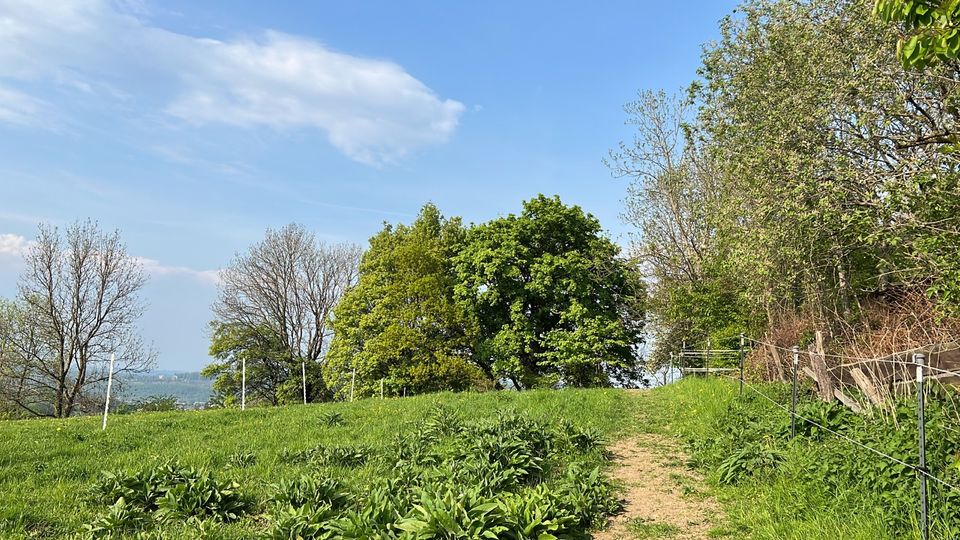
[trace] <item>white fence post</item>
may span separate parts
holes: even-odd
[[[112,382],[115,358],[115,354],[111,354],[110,362],[109,364],[108,381],[102,425],[102,430],[106,429],[112,386]]]
[[[242,361],[242,380],[241,403],[241,411],[245,410],[245,399],[246,387],[245,364],[245,357]]]
[[[302,361],[301,365],[302,369],[302,381],[303,399],[303,403],[307,405],[307,391],[305,371],[305,361]]]

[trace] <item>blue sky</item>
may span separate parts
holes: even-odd
[[[14,296],[21,257],[41,221],[61,225],[89,216],[108,229],[119,228],[131,254],[142,258],[151,277],[143,296],[149,307],[141,322],[143,336],[158,347],[160,368],[199,370],[208,360],[206,326],[216,291],[216,271],[270,228],[299,221],[327,240],[363,243],[387,221],[409,221],[426,200],[434,202],[447,214],[478,222],[518,210],[522,201],[539,193],[554,194],[595,214],[616,240],[626,246],[628,230],[618,217],[628,182],[611,178],[601,161],[608,149],[631,136],[621,107],[642,89],[680,90],[695,78],[702,44],[717,37],[717,21],[734,8],[734,1],[690,1],[677,8],[662,2],[217,2],[92,0],[53,2],[0,0],[0,296]]]

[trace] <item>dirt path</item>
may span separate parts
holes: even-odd
[[[651,434],[641,434],[619,442],[611,449],[617,464],[610,474],[614,479],[625,484],[625,511],[614,517],[606,530],[594,534],[596,540],[633,540],[651,538],[678,540],[694,540],[707,539],[714,520],[719,521],[720,505],[704,494],[703,479],[683,466],[684,453],[672,440]]]

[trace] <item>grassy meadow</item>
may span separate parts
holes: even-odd
[[[790,415],[747,390],[740,399],[736,382],[721,379],[688,378],[676,383],[639,396],[642,428],[684,439],[692,466],[706,475],[712,491],[727,511],[726,523],[713,532],[718,535],[759,540],[816,540],[828,538],[850,540],[920,540],[918,489],[916,474],[799,421],[797,439],[789,441]],[[862,442],[913,463],[917,458],[915,408],[903,405],[884,419],[877,415],[855,415],[839,406],[829,406],[801,392],[798,413]],[[932,472],[952,482],[956,481],[956,432],[938,407],[937,399],[930,398],[928,429],[928,462]],[[960,539],[960,524],[957,520],[957,495],[933,485],[930,498],[931,538]],[[766,383],[759,388],[782,403],[790,403],[790,386]],[[897,416],[898,425],[893,425],[890,415]]]
[[[438,408],[464,423],[493,422],[505,413],[518,413],[545,425],[581,429],[610,441],[631,428],[634,399],[626,392],[614,390],[566,390],[548,391],[438,394],[407,398],[281,407],[136,414],[111,417],[106,432],[101,432],[99,417],[0,422],[0,538],[59,538],[76,534],[107,512],[108,505],[96,499],[92,491],[106,472],[147,470],[174,460],[183,465],[205,469],[222,481],[234,481],[252,506],[238,519],[226,524],[195,520],[175,520],[158,527],[147,527],[145,532],[163,538],[260,538],[266,534],[270,499],[278,483],[294,481],[308,469],[320,469],[321,475],[338,479],[345,490],[361,495],[392,472],[393,463],[375,458],[388,452],[397,437],[423,429],[416,426],[437,413]],[[358,449],[368,456],[362,463],[329,463],[319,466],[306,459],[317,446]],[[594,452],[579,458],[595,465],[602,462],[602,453]]]

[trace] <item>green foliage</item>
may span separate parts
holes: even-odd
[[[423,490],[417,494],[419,502],[414,506],[412,514],[398,522],[397,527],[401,530],[412,533],[415,538],[460,539],[496,539],[508,529],[499,506],[494,500],[484,496],[476,489],[453,489],[447,488],[434,492]]]
[[[256,454],[249,452],[236,452],[227,457],[226,468],[243,468],[250,467],[256,464],[257,460]]]
[[[789,440],[790,414],[749,393],[738,399],[735,384],[717,380],[686,380],[658,391],[653,398],[669,416],[663,420],[676,427],[688,442],[693,463],[708,474],[733,502],[733,522],[751,530],[757,538],[815,538],[821,535],[838,534],[844,538],[915,538],[919,503],[916,471],[860,448],[798,418],[796,440]],[[854,414],[840,405],[817,401],[814,396],[801,395],[798,414],[870,447],[909,463],[917,463],[916,399],[905,397],[886,416]],[[960,479],[960,471],[955,466],[960,440],[955,429],[960,395],[952,389],[933,391],[927,402],[927,462],[930,473],[955,486]],[[938,485],[931,489],[932,538],[956,538],[955,525],[960,518],[955,491]],[[760,389],[782,404],[790,401],[789,385],[761,385]]]
[[[633,397],[617,390],[566,390],[560,391],[449,393],[394,399],[301,406],[166,412],[116,416],[104,432],[97,417],[0,423],[0,537],[21,540],[42,535],[53,538],[91,537],[84,524],[116,530],[96,533],[101,537],[183,540],[201,539],[234,540],[284,535],[306,522],[337,538],[411,540],[411,534],[396,528],[398,522],[412,515],[420,492],[436,494],[469,486],[483,489],[483,498],[521,508],[527,498],[551,497],[520,510],[499,509],[510,531],[530,530],[547,531],[573,514],[561,496],[570,463],[582,463],[586,472],[606,463],[602,448],[574,447],[578,432],[593,433],[596,439],[611,440],[631,424]],[[168,486],[202,470],[214,479],[223,492],[238,483],[235,491],[246,504],[236,519],[215,517],[209,512],[177,507],[177,514],[160,523],[155,514]],[[293,458],[299,451],[319,448],[362,450],[365,461],[348,467],[335,460]],[[328,486],[336,482],[335,498],[328,489],[282,489],[305,503],[295,512],[276,486],[298,484],[304,476]],[[516,446],[525,456],[513,461],[483,454],[488,447],[500,453]],[[584,524],[564,524],[558,537],[584,538]],[[218,502],[211,486],[193,500]],[[468,440],[474,433],[485,433],[482,447]],[[126,510],[110,510],[124,496]],[[111,525],[99,518],[110,515],[118,523]],[[339,417],[341,421],[328,426],[329,417]],[[102,474],[103,468],[124,473]],[[83,496],[102,481],[102,487]]]
[[[212,334],[209,354],[216,360],[208,365],[201,372],[204,377],[214,378],[212,403],[222,406],[238,406],[241,398],[242,374],[241,363],[246,362],[247,390],[247,400],[249,405],[263,404],[272,405],[294,402],[302,398],[300,376],[301,366],[299,361],[292,359],[280,340],[267,328],[251,328],[241,325],[215,321],[211,323]],[[308,375],[314,378],[319,376],[317,369],[311,369]]]
[[[445,219],[434,205],[428,203],[411,225],[388,225],[370,240],[370,245],[361,262],[359,283],[345,295],[336,309],[333,323],[335,332],[327,358],[325,373],[329,386],[342,398],[349,395],[352,386],[356,396],[379,395],[382,381],[387,395],[411,394],[441,390],[463,390],[486,387],[488,379],[472,361],[472,348],[476,334],[476,325],[469,315],[454,299],[455,276],[450,262],[462,242],[465,233],[459,218]],[[353,369],[357,380],[353,385]]]
[[[520,389],[558,381],[571,386],[608,385],[611,377],[626,380],[636,377],[637,365],[636,347],[642,340],[644,286],[635,267],[617,258],[620,249],[603,235],[598,220],[575,206],[566,206],[557,197],[549,198],[541,195],[524,203],[523,211],[472,228],[467,234],[464,246],[456,258],[457,298],[466,305],[479,323],[481,332],[476,351],[480,362],[497,377],[507,378]]]
[[[206,470],[183,466],[174,461],[134,473],[123,472],[113,473],[104,473],[103,477],[93,488],[94,498],[109,505],[108,513],[98,518],[85,528],[93,535],[113,534],[117,531],[143,527],[154,522],[182,521],[189,518],[210,519],[221,521],[235,521],[249,509],[251,503],[238,491],[239,485],[234,482],[218,481]]]
[[[363,448],[351,446],[335,446],[322,444],[311,448],[294,452],[283,452],[281,458],[291,463],[303,463],[321,466],[359,467],[367,461],[368,451]]]
[[[121,403],[114,412],[117,414],[128,414],[134,412],[155,412],[174,411],[178,409],[177,404],[178,398],[173,395],[163,395],[161,396],[150,396],[136,401],[132,403]]]
[[[960,35],[955,16],[960,4],[951,0],[746,0],[719,24],[720,38],[705,48],[699,73],[685,101],[647,92],[628,106],[629,123],[637,125],[637,138],[610,154],[614,173],[635,178],[626,202],[626,217],[638,230],[633,252],[653,276],[650,309],[657,325],[655,364],[662,364],[682,343],[704,345],[707,338],[724,348],[736,344],[738,332],[757,335],[795,320],[831,333],[840,341],[855,339],[854,333],[870,323],[867,314],[872,307],[910,312],[897,303],[898,294],[926,293],[936,302],[940,315],[955,315],[960,292],[960,265],[953,250],[960,238],[959,201],[960,165],[955,128],[960,84],[954,63]],[[906,31],[902,52],[906,70],[890,46]]]
[[[585,468],[582,464],[574,463],[567,470],[566,475],[561,484],[560,495],[562,502],[567,508],[570,513],[576,517],[581,525],[589,528],[598,527],[604,524],[607,516],[616,512],[621,509],[621,503],[610,484],[605,480],[598,467],[591,468]]]
[[[955,0],[875,0],[874,14],[886,22],[896,22],[902,25],[905,35],[899,39],[897,49],[901,60],[906,67],[923,68],[935,63],[956,60],[960,54],[960,3]]]
[[[93,538],[110,538],[144,528],[151,524],[150,515],[139,508],[126,502],[124,498],[120,497],[109,508],[107,513],[99,517],[91,523],[84,526],[84,530]]]
[[[288,506],[296,508],[307,506],[325,506],[330,509],[339,510],[345,508],[350,504],[352,497],[337,479],[321,477],[314,475],[304,475],[292,480],[284,481],[274,487],[273,501],[282,506]]]
[[[328,527],[328,522],[334,514],[329,506],[321,506],[306,505],[283,507],[276,511],[272,517],[272,524],[267,536],[272,540],[322,540],[335,538],[334,533]]]

